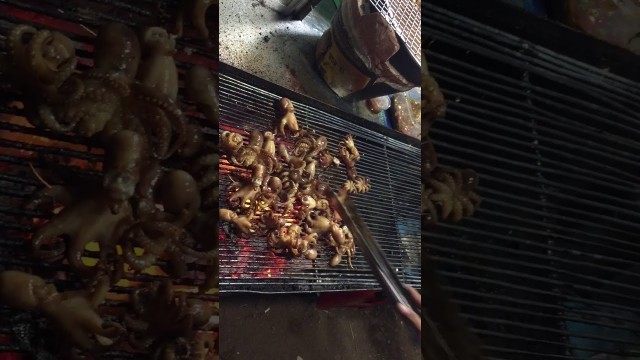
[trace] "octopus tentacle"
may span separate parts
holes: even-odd
[[[173,153],[169,151],[171,140],[171,123],[163,111],[157,108],[150,108],[151,114],[143,114],[140,118],[149,139],[151,146],[153,155],[157,158],[163,160],[167,158]]]
[[[172,251],[168,253],[170,267],[169,272],[176,277],[184,277],[187,272],[187,265],[182,253],[179,251]]]
[[[156,106],[165,112],[177,136],[174,142],[167,151],[167,157],[173,154],[176,150],[182,146],[185,140],[186,130],[186,121],[183,114],[172,99],[166,95],[153,90],[153,89],[141,84],[135,84],[135,93],[137,98],[149,104]]]
[[[200,36],[210,44],[211,40],[209,38],[209,31],[206,25],[206,13],[208,9],[214,2],[213,0],[195,0],[191,15],[191,20],[194,26],[197,30]]]
[[[218,173],[217,168],[219,159],[219,155],[214,153],[206,155],[200,157],[195,160],[192,166],[192,174],[204,174],[197,180],[198,188],[203,189],[214,184],[218,182]]]
[[[212,264],[206,268],[208,273],[206,277],[204,282],[199,286],[199,293],[203,294],[210,290],[219,286],[219,267],[214,264]],[[216,255],[214,255],[217,259],[217,249],[216,251]]]
[[[52,108],[48,104],[40,102],[38,105],[36,116],[37,120],[35,122],[43,124],[47,128],[53,131],[58,132],[68,132],[74,129],[81,119],[78,117],[72,118],[71,122],[63,125],[63,124],[59,122],[54,113]]]
[[[123,243],[123,256],[127,264],[135,271],[142,271],[147,268],[153,265],[157,259],[157,255],[150,253],[145,253],[141,255],[136,255],[134,251],[133,245],[129,242]]]
[[[84,82],[80,76],[69,76],[65,82],[59,87],[55,93],[51,94],[45,94],[45,98],[47,102],[54,104],[60,104],[67,105],[71,104],[75,101],[80,100],[87,90]]]
[[[127,328],[131,329],[135,332],[142,332],[146,331],[148,327],[147,323],[139,319],[133,317],[131,314],[125,313],[123,320]]]
[[[14,63],[20,65],[26,60],[26,47],[31,39],[26,37],[27,34],[33,36],[38,32],[34,27],[27,25],[16,25],[11,31],[7,37],[6,41],[7,49],[9,54],[13,59]]]
[[[125,240],[123,246],[123,254],[126,263],[130,265],[135,271],[141,271],[153,265],[157,259],[168,245],[169,240],[167,236],[163,236],[157,237],[152,240],[146,235],[142,229],[135,228],[129,230],[125,236]],[[145,252],[141,255],[136,255],[133,247],[134,243],[142,248]]]
[[[131,91],[130,87],[128,85],[115,75],[100,73],[95,70],[89,70],[82,75],[87,79],[96,80],[115,91],[118,94],[123,97],[126,97],[130,95]]]
[[[180,150],[180,155],[184,158],[190,158],[198,154],[202,148],[204,140],[203,137],[202,129],[199,125],[193,124],[187,124],[186,131],[186,138],[185,142]]]
[[[72,202],[73,198],[70,192],[66,187],[59,185],[56,185],[42,189],[31,196],[30,200],[26,203],[25,208],[33,210],[41,209],[45,205],[52,210],[56,203],[66,206]]]
[[[90,243],[92,239],[88,238],[79,237],[73,240],[72,240],[70,245],[67,249],[67,259],[71,268],[72,268],[77,272],[83,274],[88,274],[92,271],[93,267],[84,264],[82,260],[82,256],[84,252],[86,245]]]
[[[27,51],[31,73],[36,76],[36,80],[45,85],[50,85],[56,88],[61,85],[63,81],[72,74],[76,67],[75,49],[71,40],[61,34],[45,30],[40,30],[33,38],[27,47]],[[45,46],[55,45],[61,45],[66,51],[66,58],[59,64],[55,64],[44,58]]]
[[[39,229],[33,236],[31,244],[31,249],[34,255],[38,258],[46,260],[51,260],[58,258],[64,254],[66,250],[66,244],[62,239],[58,238],[65,233],[62,229],[58,232],[52,232],[47,226]],[[43,245],[49,241],[53,242],[53,249],[49,250],[42,250]]]

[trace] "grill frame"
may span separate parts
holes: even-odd
[[[392,0],[369,0],[370,4],[384,17],[407,47],[414,61],[418,64],[420,63],[420,31],[421,26],[419,14],[420,10],[414,1]]]
[[[638,119],[633,115],[640,92],[640,84],[619,76],[610,74],[546,48],[544,42],[532,42],[460,15],[458,5],[447,6],[435,1],[423,4],[423,44],[430,44],[427,56],[431,72],[441,86],[449,105],[447,119],[438,120],[431,131],[442,164],[476,168],[480,177],[479,192],[485,200],[475,216],[459,224],[441,224],[424,232],[424,251],[430,252],[464,316],[471,322],[473,331],[485,341],[485,353],[495,359],[584,358],[580,350],[622,355],[622,347],[634,343],[621,335],[638,330],[640,310],[631,303],[640,289],[627,277],[638,276],[633,270],[638,263],[637,243],[633,238],[638,218],[637,166],[640,160],[634,152],[640,145],[633,137],[637,132]],[[580,50],[572,46],[571,55]],[[621,331],[618,338],[611,330]]]
[[[388,159],[384,156],[365,151],[363,135],[374,137],[388,147],[404,148],[419,157],[419,141],[377,124],[346,113],[315,100],[263,80],[229,65],[220,63],[220,93],[221,131],[225,129],[236,128],[228,117],[235,116],[246,124],[246,117],[259,118],[255,127],[262,131],[270,129],[275,119],[273,101],[285,96],[293,101],[299,123],[304,128],[316,129],[321,134],[329,137],[329,147],[334,154],[338,150],[335,131],[328,132],[315,126],[308,127],[315,122],[311,118],[318,120],[324,118],[342,126],[352,126],[356,145],[360,150],[362,158],[358,164],[358,173],[365,176],[372,176],[365,165],[373,160]],[[325,264],[329,257],[325,251],[326,246],[319,244],[319,256],[315,268],[311,267],[311,261],[303,259],[295,259],[283,264],[305,267],[311,272],[327,273],[334,277],[333,282],[327,282],[321,278],[311,279],[303,276],[302,281],[310,281],[304,284],[299,283],[293,284],[290,278],[277,282],[275,278],[263,278],[257,283],[252,279],[233,279],[231,273],[227,271],[232,262],[231,258],[238,249],[231,240],[223,238],[224,229],[221,229],[220,250],[220,284],[222,293],[243,292],[266,293],[297,293],[380,289],[375,277],[357,249],[354,261],[355,270],[348,270],[345,259],[340,266],[331,270]],[[420,289],[420,253],[418,232],[419,226],[419,214],[416,210],[407,221],[413,221],[414,243],[410,250],[414,252],[414,268],[408,269],[413,274],[405,275],[399,273],[401,279]],[[416,186],[409,189],[415,196],[415,210],[419,205],[419,167],[413,158],[414,164],[411,175]],[[261,249],[262,255],[268,257],[271,252],[264,239],[256,239],[249,243]],[[372,192],[354,196],[355,203],[363,204],[359,200],[380,190],[381,183],[372,182]],[[220,193],[224,195],[228,182],[221,167],[220,178]],[[359,208],[366,219],[373,219],[370,212],[362,204]],[[254,93],[239,94],[237,88],[251,89]],[[374,225],[372,229],[378,240],[382,238]],[[347,276],[350,283],[346,284],[338,278]],[[226,201],[221,195],[220,207],[225,207]],[[343,175],[337,179],[340,184],[347,178]],[[362,281],[352,282],[355,276],[362,277]],[[392,194],[389,198],[403,198],[398,194]],[[340,138],[348,133],[342,131]],[[367,222],[371,228],[373,223]]]

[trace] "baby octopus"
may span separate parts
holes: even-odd
[[[52,186],[36,193],[28,203],[26,207],[33,210],[44,210],[42,206],[47,206],[50,212],[57,204],[65,207],[57,214],[53,215],[52,219],[42,227],[36,230],[31,241],[31,247],[35,256],[43,260],[54,261],[66,252],[66,257],[71,267],[79,273],[90,274],[92,269],[82,262],[82,257],[86,246],[91,242],[97,242],[102,252],[114,252],[117,241],[126,228],[133,222],[131,209],[127,202],[122,205],[117,213],[113,213],[111,209],[111,199],[105,191],[95,190],[73,192],[64,186]],[[52,246],[53,250],[45,250],[44,245]]]
[[[175,46],[175,36],[171,35],[165,30],[159,27],[150,27],[145,30],[142,35],[142,42],[143,48],[147,56],[143,61],[138,72],[137,77],[141,83],[146,85],[166,95],[170,98],[175,101],[178,93],[178,80],[177,69],[174,61],[173,56],[176,51]]]
[[[11,30],[6,39],[6,45],[8,61],[17,72],[10,71],[4,75],[14,76],[16,81],[24,85],[29,92],[34,91],[38,93],[43,93],[46,97],[54,96],[58,88],[72,75],[77,63],[74,42],[59,32],[44,30],[39,30],[27,25],[18,25]]]
[[[123,112],[124,99],[130,95],[130,87],[134,80],[140,57],[140,47],[136,34],[127,26],[120,24],[107,24],[100,29],[96,45],[95,60],[95,67],[81,74],[72,74],[59,88],[56,96],[34,106],[29,120],[37,124],[42,124],[53,131],[60,132],[72,131],[81,136],[90,137],[107,129],[109,133],[119,129]]]
[[[481,200],[479,196],[474,191],[478,182],[477,174],[472,170],[441,170],[435,172],[433,177],[429,180],[429,184],[434,191],[428,196],[431,201],[439,206],[440,212],[440,218],[457,222],[463,218],[473,215]]]
[[[266,237],[270,246],[280,253],[284,252],[312,260],[317,258],[316,244],[323,239],[335,249],[335,255],[328,265],[337,266],[346,254],[349,258],[348,263],[350,267],[355,248],[351,235],[340,227],[332,228],[332,224],[338,224],[342,221],[337,214],[333,213],[325,194],[329,187],[328,183],[320,179],[320,172],[330,166],[338,167],[340,161],[330,153],[327,138],[299,128],[290,100],[284,98],[279,101],[280,110],[285,113],[279,120],[275,133],[252,130],[246,146],[243,135],[223,130],[221,148],[228,161],[236,166],[245,168],[250,174],[233,174],[229,176],[232,182],[227,188],[232,191],[228,200],[230,208],[220,210],[220,220],[233,223],[238,231],[248,236],[252,233]],[[350,192],[361,193],[369,191],[371,186],[368,178],[356,175],[355,164],[361,156],[350,134],[340,144],[340,159],[346,164],[348,181],[345,186]],[[292,145],[280,140],[290,136],[296,137]],[[297,222],[291,225],[285,224],[284,218],[292,218]]]
[[[218,86],[216,77],[212,74],[210,70],[200,65],[195,65],[190,68],[186,75],[186,93],[190,100],[194,102],[200,111],[204,114],[207,121],[207,125],[216,129],[218,128],[219,120]]]
[[[206,42],[207,46],[213,46],[209,33],[210,33],[206,23],[206,14],[211,6],[218,7],[219,1],[217,0],[183,0],[177,19],[175,27],[178,37],[182,35],[184,23],[184,15],[188,16],[192,24],[197,31],[199,37]]]
[[[37,276],[18,271],[5,271],[0,274],[0,302],[25,311],[39,311],[52,323],[69,342],[72,346],[85,351],[92,352],[104,351],[114,344],[122,334],[124,329],[115,323],[104,321],[96,311],[96,307],[104,302],[109,283],[107,278],[101,278],[95,288],[88,291],[72,291],[59,293],[55,287]]]
[[[183,292],[175,294],[171,283],[167,278],[165,281],[152,283],[142,288],[137,289],[130,295],[131,311],[124,315],[124,322],[129,332],[129,342],[136,348],[142,350],[147,348],[154,342],[168,342],[167,340],[190,336],[194,331],[207,325],[215,314],[215,310],[209,303],[195,299],[187,299],[187,294]]]
[[[199,260],[207,260],[214,256],[212,252],[203,252],[194,250],[195,246],[195,241],[187,231],[182,228],[170,223],[157,221],[147,221],[138,223],[126,230],[122,237],[123,255],[125,262],[131,266],[135,271],[141,271],[154,264],[159,257],[164,256],[168,258],[169,266],[168,272],[177,277],[183,277],[187,270],[187,264]],[[139,256],[134,252],[134,247],[141,247],[145,252]]]
[[[295,115],[295,110],[293,104],[290,100],[286,98],[282,98],[278,103],[278,108],[282,115],[282,117],[279,121],[277,128],[274,133],[276,135],[285,136],[286,134],[285,130],[287,130],[294,136],[298,136],[300,131],[297,119]]]

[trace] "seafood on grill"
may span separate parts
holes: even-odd
[[[56,206],[62,205],[63,209],[59,213],[54,215],[48,223],[36,230],[31,240],[31,248],[35,257],[51,262],[57,260],[65,254],[71,268],[77,272],[88,275],[93,274],[95,269],[84,264],[82,258],[86,246],[91,242],[97,242],[102,252],[115,252],[116,245],[126,228],[133,223],[132,211],[128,203],[123,204],[115,214],[112,210],[111,199],[106,192],[98,190],[82,191],[74,191],[66,187],[57,185],[45,188],[33,195],[26,205],[27,209],[53,212]]]
[[[145,29],[141,36],[143,52],[146,54],[141,63],[137,76],[138,80],[142,83],[166,95],[174,101],[177,99],[178,89],[178,77],[176,65],[173,56],[176,52],[175,48],[176,44],[174,35],[170,35],[165,29],[158,27],[150,27]]]
[[[108,286],[108,280],[103,278],[99,280],[95,288],[88,291],[72,291],[59,293],[55,286],[47,283],[40,277],[19,271],[8,270],[0,273],[0,302],[25,311],[40,311],[49,321],[69,342],[72,346],[84,351],[93,352],[104,351],[116,343],[123,333],[123,328],[119,324],[103,320],[96,310],[97,306],[104,302]]]
[[[304,257],[312,261],[318,257],[318,243],[325,243],[335,250],[335,256],[328,262],[332,266],[338,266],[345,254],[348,258],[348,265],[352,268],[351,259],[355,253],[355,247],[351,235],[341,235],[344,231],[340,219],[332,210],[326,197],[329,185],[321,179],[323,170],[329,167],[338,167],[341,161],[347,165],[347,175],[356,174],[355,167],[361,156],[351,135],[346,136],[339,145],[341,153],[338,157],[331,154],[326,137],[298,128],[291,102],[284,97],[279,103],[283,111],[287,111],[275,132],[251,130],[248,143],[239,133],[228,131],[221,132],[223,158],[234,166],[248,170],[249,174],[232,171],[230,176],[228,208],[220,210],[220,220],[233,223],[237,230],[245,236],[257,235],[266,236],[268,243],[275,251],[296,257]],[[369,191],[371,185],[368,178],[354,175],[353,179],[347,181],[347,186],[352,186],[352,193],[362,193]],[[338,230],[332,231],[334,225]]]
[[[8,60],[18,71],[13,80],[23,88],[25,95],[25,111],[30,122],[36,126],[59,132],[71,132],[79,136],[90,137],[98,136],[105,143],[113,133],[123,129],[134,130],[148,138],[154,155],[162,159],[169,157],[181,146],[185,138],[185,118],[175,102],[175,94],[177,90],[177,76],[172,58],[160,60],[146,59],[153,62],[140,68],[140,76],[144,82],[136,82],[135,78],[140,60],[140,44],[134,32],[123,24],[108,24],[101,28],[98,35],[95,54],[95,67],[80,74],[74,73],[76,61],[73,42],[59,33],[43,30],[38,31],[26,25],[19,25],[12,29],[7,39]],[[158,39],[159,30],[154,28],[145,34],[152,39]],[[159,42],[146,39],[146,44]],[[173,63],[173,73],[169,69]]]
[[[164,175],[158,182],[157,194],[157,203],[163,206],[162,216],[162,220],[169,222],[177,226],[184,227],[196,216],[201,206],[201,200],[199,188],[197,182],[189,172],[182,170],[172,170]]]
[[[228,131],[222,131],[220,138],[221,142],[220,145],[220,149],[224,154],[233,155],[237,152],[237,150],[241,148],[243,144],[243,139],[242,135],[234,132]]]
[[[371,186],[369,179],[361,176],[357,176],[355,180],[348,180],[344,183],[343,187],[347,192],[352,193],[364,193],[369,191]]]
[[[215,74],[201,66],[195,66],[187,74],[187,95],[208,120],[202,123],[187,120],[179,102],[178,73],[173,56],[176,52],[176,37],[159,27],[147,27],[139,36],[128,25],[109,23],[100,27],[95,42],[92,69],[78,71],[75,42],[58,32],[21,24],[11,29],[5,40],[6,54],[0,54],[0,78],[12,82],[23,96],[24,111],[29,122],[37,128],[87,138],[80,151],[87,145],[104,149],[104,162],[93,167],[101,175],[81,177],[58,166],[51,173],[53,187],[34,170],[34,174],[46,187],[34,193],[24,206],[31,211],[46,214],[46,220],[37,216],[28,225],[36,225],[34,233],[27,236],[33,258],[63,266],[71,276],[79,275],[85,283],[100,282],[101,296],[126,276],[139,276],[142,271],[156,271],[173,279],[196,278],[192,290],[203,296],[218,284],[218,196],[218,145],[217,140],[218,104]],[[71,344],[85,351],[99,350],[118,341],[122,331],[100,319],[96,309],[98,304],[85,295],[85,290],[58,294],[56,289],[36,280],[22,277],[32,287],[5,299],[22,309],[42,311],[69,338]],[[159,349],[165,344],[177,344],[184,339],[189,347],[201,349],[209,346],[191,335],[193,330],[206,327],[212,310],[210,302],[177,296],[174,309],[166,303],[165,311],[177,311],[174,324],[191,324],[188,332],[161,332],[161,344],[153,349]],[[239,163],[253,163],[257,168],[255,182],[277,190],[277,181],[269,179],[277,160],[261,150],[254,159],[250,151],[236,154]],[[189,1],[194,14],[203,16],[193,23],[204,27],[204,11],[214,1]],[[51,296],[55,309],[40,309],[37,296]],[[150,322],[146,312],[136,311],[132,319]],[[244,227],[249,221],[244,214],[231,219]],[[128,328],[140,335],[140,322],[130,322]],[[235,138],[223,138],[222,145],[233,149]],[[154,294],[166,294],[166,287],[158,286]],[[162,309],[160,304],[147,304],[142,307]],[[140,292],[135,299],[138,311],[142,296]],[[153,314],[159,318],[166,315],[159,311]]]
[[[199,125],[191,123],[187,123],[185,127],[185,139],[183,144],[178,150],[179,155],[183,158],[187,159],[192,158],[200,153],[200,151],[205,144],[205,141],[202,127]]]
[[[208,302],[193,298],[187,298],[187,292],[174,292],[172,283],[168,280],[154,282],[136,290],[130,295],[130,311],[124,314],[123,321],[128,331],[129,343],[138,349],[143,350],[153,346],[157,349],[180,338],[190,338],[198,330],[207,330],[217,325],[218,317],[217,310]]]
[[[333,223],[331,227],[331,233],[329,237],[329,245],[335,248],[336,252],[330,261],[330,263],[334,266],[340,263],[343,255],[347,255],[348,259],[348,264],[351,269],[353,266],[351,260],[355,252],[355,242],[353,236],[347,226],[340,227],[337,223]]]
[[[123,235],[121,240],[124,261],[135,271],[141,271],[156,263],[159,257],[165,256],[169,263],[167,272],[175,277],[184,277],[189,263],[194,263],[198,260],[213,259],[213,252],[195,250],[195,241],[188,231],[172,223],[157,221],[145,221],[136,224],[128,228]],[[144,252],[140,255],[135,254],[134,247],[142,248]]]
[[[268,236],[268,244],[275,249],[286,249],[290,250],[293,256],[303,256],[311,261],[317,258],[317,250],[314,248],[317,243],[318,235],[317,233],[309,233],[302,237],[302,229],[296,223],[289,226],[282,226],[278,229],[270,232]]]
[[[141,48],[139,39],[135,32],[126,25],[118,23],[107,23],[100,28],[97,34],[96,44],[94,56],[94,72],[115,78],[123,83],[129,85],[134,81],[137,73],[141,57]]]
[[[218,128],[219,120],[218,86],[217,81],[209,69],[199,65],[193,65],[187,72],[185,81],[186,83],[186,93],[189,99],[195,103],[207,120],[207,125]]]
[[[437,82],[429,72],[426,58],[423,52],[422,61],[422,113],[421,156],[422,160],[421,169],[422,180],[421,211],[421,217],[423,226],[435,225],[440,220],[457,222],[466,217],[473,215],[481,200],[475,189],[478,184],[478,176],[473,170],[465,169],[465,170],[445,168],[439,165],[437,154],[429,135],[430,128],[435,120],[444,116],[446,111],[446,102]]]
[[[238,230],[242,233],[246,234],[250,233],[253,226],[248,216],[240,215],[233,211],[228,209],[221,208],[219,211],[219,216],[220,220],[233,223]]]
[[[112,201],[111,210],[114,214],[118,213],[124,204],[134,195],[138,183],[140,179],[142,162],[146,154],[146,143],[139,134],[133,131],[123,130],[110,137],[106,145],[104,168],[103,187]]]
[[[429,72],[428,65],[424,52],[422,55],[421,80],[421,103],[422,121],[424,126],[430,127],[437,117],[438,118],[443,117],[446,111],[446,103],[441,90],[437,82]]]
[[[209,9],[213,6],[218,7],[219,3],[219,0],[183,0],[176,21],[175,30],[178,36],[182,36],[184,23],[184,17],[187,16],[196,30],[200,38],[209,46],[213,45],[209,29],[206,23],[206,15]]]
[[[168,342],[162,341],[158,341],[151,346],[154,350],[151,359],[156,360],[218,360],[219,358],[216,353],[215,342],[211,334],[203,331],[195,331],[189,338],[181,337]]]
[[[370,191],[370,179],[357,175],[356,162],[360,160],[360,155],[358,150],[351,135],[347,135],[344,140],[339,143],[339,155],[340,160],[345,166],[348,180],[343,184],[343,188],[352,193],[364,193]]]
[[[472,170],[452,170],[438,169],[428,182],[434,192],[428,196],[430,200],[440,207],[440,218],[455,221],[459,221],[464,217],[472,216],[481,200],[474,190],[476,188],[478,180],[476,173]]]
[[[315,212],[312,212],[306,217],[305,230],[308,233],[314,233],[320,236],[324,235],[330,231],[332,225],[332,221],[329,218],[319,215]]]
[[[295,115],[295,110],[292,102],[287,98],[281,98],[278,103],[278,110],[281,112],[282,116],[279,121],[275,132],[275,135],[285,136],[287,130],[292,136],[297,136],[300,131],[297,119]]]
[[[53,96],[58,88],[74,72],[77,62],[73,40],[58,32],[47,30],[38,30],[28,25],[18,25],[11,30],[6,39],[7,59],[7,67],[5,76],[13,77],[14,81],[25,85],[26,89],[33,89],[32,92],[41,92],[45,96]]]

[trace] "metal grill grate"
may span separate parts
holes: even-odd
[[[441,164],[474,168],[481,176],[479,192],[485,200],[476,215],[456,225],[441,224],[423,233],[425,250],[432,254],[442,274],[451,286],[456,301],[485,345],[485,353],[493,359],[588,359],[598,354],[628,354],[639,350],[640,310],[638,306],[640,265],[639,139],[640,85],[579,62],[424,2],[422,7],[424,44],[431,72],[439,83],[448,101],[447,118],[438,121],[431,132]]]
[[[419,8],[414,1],[404,0],[370,0],[370,2],[377,11],[379,11],[396,32],[400,38],[408,48],[415,61],[420,64],[420,52],[421,40],[420,33],[421,25]]]
[[[358,163],[358,174],[371,178],[372,188],[370,192],[354,197],[359,210],[403,282],[420,287],[419,207],[420,203],[419,189],[420,177],[418,161],[420,154],[417,144],[407,144],[317,109],[317,106],[310,106],[310,99],[301,100],[300,95],[284,93],[283,89],[263,90],[264,86],[253,86],[235,77],[220,74],[220,97],[221,129],[238,131],[246,135],[247,131],[255,128],[264,131],[271,129],[275,118],[273,102],[283,96],[289,97],[294,103],[297,117],[301,127],[314,130],[328,138],[330,151],[336,154],[338,142],[348,133],[352,133],[363,158]],[[273,255],[268,246],[264,237],[253,237],[249,240],[225,238],[221,229],[220,252],[220,277],[221,289],[226,292],[240,291],[274,293],[279,292],[308,292],[373,289],[379,288],[377,281],[359,251],[353,260],[354,270],[348,269],[344,261],[339,267],[331,268],[327,264],[332,252],[328,247],[319,245],[319,258],[314,262],[301,258],[287,259]],[[340,187],[345,179],[342,169],[326,172],[327,180],[334,187]],[[225,175],[228,171],[226,160],[222,160],[220,172],[220,194],[227,194],[229,182]],[[227,200],[221,195],[220,207],[226,207]]]
[[[32,127],[25,119],[23,110],[7,105],[22,100],[21,94],[7,92],[0,85],[0,187],[0,270],[10,269],[29,270],[48,279],[54,278],[53,283],[62,291],[78,288],[81,284],[78,278],[66,272],[68,268],[65,264],[47,264],[33,259],[27,255],[24,237],[34,229],[31,224],[34,218],[47,218],[47,214],[22,209],[25,199],[42,186],[29,168],[30,163],[39,173],[45,173],[54,157],[65,164],[56,169],[68,175],[85,177],[89,180],[99,179],[100,173],[98,169],[102,160],[102,150],[94,147],[87,139],[53,133]],[[78,5],[78,1],[0,1],[0,43],[4,43],[6,35],[15,24],[25,23],[40,28],[54,29],[63,33],[75,42],[78,59],[78,69],[84,71],[91,65],[94,39],[92,33],[104,22],[115,21],[135,26],[160,25],[155,14],[156,4],[152,1],[140,1],[133,5],[119,1],[82,1],[82,9]],[[114,318],[123,312],[128,304],[128,295],[135,288],[147,282],[164,278],[156,266],[139,275],[126,274],[123,280],[111,289],[106,302],[101,309],[106,318]],[[32,326],[40,318],[19,312],[0,304],[0,358],[25,351],[24,344],[18,344],[12,335],[16,326]],[[181,78],[191,64],[198,63],[216,69],[217,61],[199,44],[186,37],[179,41],[176,59]],[[140,354],[123,351],[112,351],[98,357],[115,359],[140,358]],[[202,281],[195,278],[183,280],[175,287],[176,291],[194,291],[194,286]],[[194,295],[202,299],[218,302],[218,294]],[[197,122],[202,115],[196,112],[188,112],[189,121]],[[204,275],[198,267],[191,267],[191,274]],[[86,258],[95,258],[96,251],[86,251]],[[185,54],[184,49],[189,49],[190,55]]]

